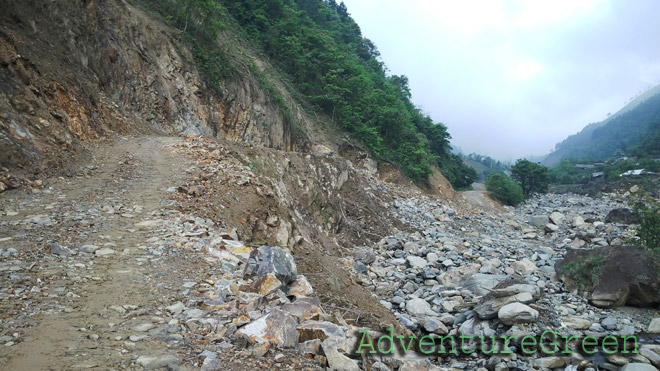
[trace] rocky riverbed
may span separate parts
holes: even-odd
[[[457,212],[422,196],[396,199],[391,206],[390,211],[417,229],[415,233],[397,233],[383,239],[377,244],[357,249],[348,261],[362,284],[369,288],[383,305],[391,309],[408,329],[420,336],[427,334],[458,336],[513,336],[516,340],[528,335],[537,337],[548,329],[562,335],[580,338],[591,336],[601,339],[609,335],[620,337],[658,332],[658,309],[621,308],[607,309],[594,306],[575,290],[568,290],[558,278],[554,263],[561,260],[568,249],[588,249],[621,244],[634,235],[634,227],[625,219],[616,219],[611,210],[627,207],[627,195],[607,194],[597,198],[575,195],[550,194],[537,196],[507,213],[482,212],[470,215]],[[601,354],[595,358],[578,352],[568,355],[535,353],[527,356],[520,353],[520,344],[514,341],[510,346],[515,354],[490,356],[483,354],[432,357],[428,360],[455,369],[576,369],[609,370],[656,369],[634,363],[660,365],[659,345],[640,343],[641,354]],[[468,350],[481,346],[476,341]]]

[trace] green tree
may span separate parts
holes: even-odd
[[[450,182],[455,189],[459,190],[470,189],[471,184],[477,180],[478,176],[476,170],[464,164],[463,159],[458,155],[454,154],[450,154],[448,158],[442,162],[440,169],[442,173]]]
[[[520,185],[503,173],[495,173],[489,175],[486,181],[486,189],[494,195],[496,199],[506,205],[515,206],[524,200],[522,189]]]
[[[578,168],[575,164],[589,164],[593,163],[593,160],[587,159],[578,160],[573,158],[567,158],[561,160],[560,164],[556,167],[549,170],[549,174],[550,182],[554,184],[585,184],[592,180],[591,173],[602,170],[594,169],[586,169]]]
[[[534,193],[543,193],[547,192],[549,180],[548,168],[539,164],[523,159],[519,159],[511,168],[512,178],[520,183],[524,196],[527,197]]]

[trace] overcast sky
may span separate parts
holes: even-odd
[[[452,143],[467,153],[475,152],[501,159],[513,159],[528,155],[547,154],[556,143],[590,123],[603,120],[609,112],[614,113],[633,97],[660,82],[660,0],[514,0],[508,1],[486,0],[344,0],[349,12],[360,26],[363,36],[375,42],[391,74],[408,75],[414,102],[436,121],[446,124],[453,138]]]

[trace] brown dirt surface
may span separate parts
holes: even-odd
[[[44,226],[2,224],[0,235],[11,237],[10,244],[18,250],[26,265],[18,266],[19,280],[40,288],[43,296],[26,293],[17,298],[10,296],[11,289],[5,290],[1,304],[3,308],[2,333],[12,330],[19,333],[20,342],[11,347],[2,347],[3,357],[8,359],[8,369],[39,370],[65,369],[96,365],[101,367],[130,365],[130,355],[123,354],[113,339],[117,336],[127,336],[124,328],[140,317],[153,315],[163,294],[155,284],[176,282],[195,271],[194,267],[179,264],[176,274],[162,274],[153,282],[154,274],[167,271],[168,261],[162,261],[159,265],[140,264],[142,253],[137,247],[150,237],[147,233],[133,230],[136,219],[103,214],[88,223],[68,216],[87,207],[94,207],[109,200],[119,199],[123,205],[141,206],[141,216],[157,212],[167,199],[163,186],[182,177],[185,158],[166,150],[176,139],[165,138],[160,140],[136,139],[104,143],[97,148],[93,164],[73,178],[54,180],[52,191],[38,196],[28,193],[2,194],[4,210],[14,209],[19,215],[2,218],[6,221],[19,221],[29,215],[49,213],[54,222]],[[72,273],[68,264],[50,253],[50,244],[102,244],[107,241],[115,252],[111,257],[102,257],[81,261]],[[121,316],[107,309],[114,305],[133,305],[137,308],[133,316]],[[169,349],[171,345],[147,341],[144,350]],[[99,334],[99,340],[90,340],[89,334]]]
[[[207,339],[196,337],[181,324],[173,324],[162,308],[185,298],[183,284],[212,279],[218,267],[208,263],[205,253],[170,243],[167,224],[144,229],[136,227],[136,223],[146,220],[169,220],[171,215],[181,215],[182,210],[193,211],[195,199],[167,189],[194,182],[197,171],[195,157],[181,151],[182,138],[142,137],[102,142],[93,151],[93,159],[70,178],[51,178],[43,190],[20,190],[3,193],[0,211],[0,238],[3,249],[16,248],[17,254],[0,258],[0,325],[2,370],[140,369],[136,363],[139,356],[176,355],[183,370],[198,369],[201,364],[198,354],[212,345]],[[285,350],[276,363],[272,357],[261,358],[238,347],[223,350],[219,357],[229,369],[315,369],[320,366],[316,361],[299,357],[295,352]],[[75,256],[61,257],[51,253],[52,242],[75,250],[76,246],[91,245],[114,250],[113,254],[102,256],[80,252]],[[149,255],[147,247],[164,244],[167,252],[162,255]],[[142,323],[152,324],[155,328],[146,332],[135,330]],[[235,215],[220,213],[216,220],[219,225],[224,225],[225,218]],[[103,207],[109,206],[121,211],[113,213]],[[230,194],[235,190],[228,186],[223,193]]]
[[[506,213],[507,211],[501,204],[493,199],[490,194],[485,188],[485,185],[480,183],[472,183],[473,190],[460,192],[459,194],[463,196],[463,200],[464,199],[476,208],[484,211],[491,212],[497,214],[502,213]]]

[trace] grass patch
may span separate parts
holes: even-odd
[[[634,237],[627,239],[628,243],[638,248],[649,252],[656,260],[660,261],[660,201],[655,199],[645,191],[643,190],[630,198],[628,202],[632,206],[633,212],[637,218],[638,225],[636,229]]]
[[[573,280],[577,283],[579,292],[581,292],[588,288],[592,288],[600,282],[602,271],[602,267],[606,256],[598,254],[581,260],[572,261],[561,269]]]

